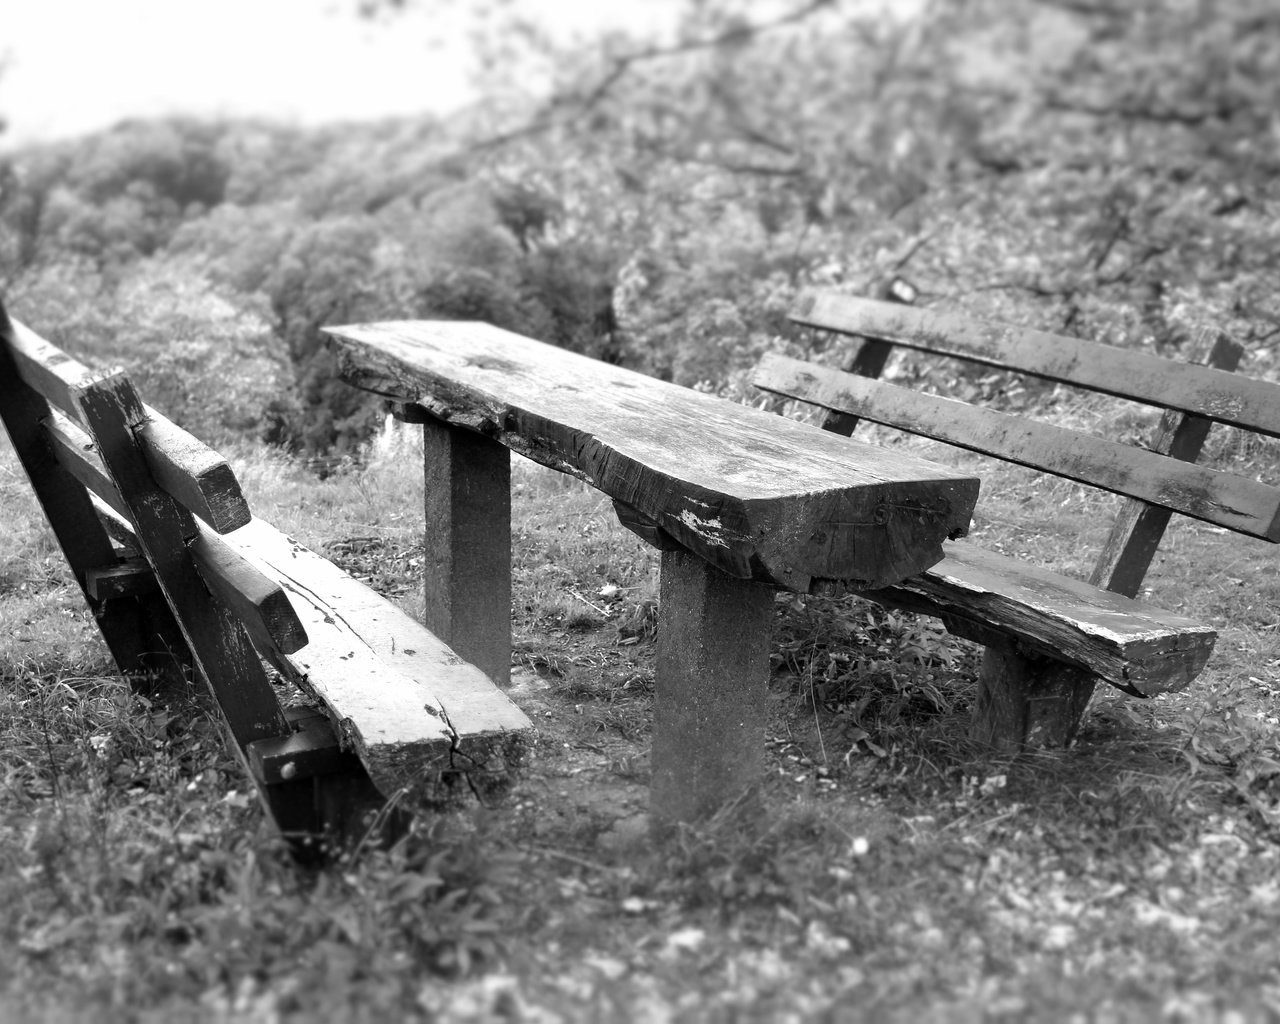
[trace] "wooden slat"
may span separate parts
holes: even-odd
[[[85,381],[93,379],[95,372],[37,335],[19,321],[9,318],[11,329],[8,340],[18,375],[27,385],[44,397],[47,402],[67,415],[78,419],[80,414],[76,401],[77,388]]]
[[[911,457],[845,439],[805,425],[615,367],[482,324],[403,322],[327,329],[339,347],[340,371],[348,383],[405,402],[417,402],[438,419],[488,435],[527,457],[579,477],[656,522],[683,546],[730,575],[805,592],[815,579],[836,578],[872,586],[913,574],[941,557],[941,540],[967,530],[978,480]]]
[[[1237,475],[1212,470],[1118,442],[935,395],[926,394],[775,354],[764,356],[751,380],[756,386],[781,395],[849,413],[883,424],[1128,496],[1255,537],[1280,543],[1280,489]]]
[[[242,621],[258,647],[276,647],[284,653],[293,653],[306,643],[306,633],[281,587],[235,553],[220,536],[198,520],[188,519],[192,534],[186,541],[204,583],[223,607]],[[67,418],[55,414],[45,422],[46,438],[60,465],[94,495],[109,512],[106,521],[116,520],[115,532],[127,537],[134,547],[138,544],[129,506],[101,463],[91,438]]]
[[[1205,667],[1216,639],[1216,630],[1185,617],[983,549],[974,544],[960,541],[948,545],[945,560],[917,577],[866,596],[912,610],[940,616],[951,631],[981,643],[1015,641],[1027,651],[1084,667],[1109,682],[1149,695],[1184,688]]]
[[[114,544],[123,549],[124,557],[140,557],[140,551],[132,525],[127,519],[105,502],[95,493],[90,493],[91,504],[101,524]]]
[[[529,720],[480,670],[461,659],[420,624],[325,559],[258,519],[223,539],[283,585],[311,641],[277,667],[322,701],[345,744],[353,746],[381,791],[389,797],[403,788],[414,800],[434,805],[456,799],[458,789],[500,787],[510,781],[509,770],[524,757],[531,727]]]
[[[241,752],[253,740],[287,734],[289,729],[261,663],[238,620],[215,606],[187,551],[186,541],[197,534],[196,522],[184,508],[158,488],[139,449],[136,432],[146,415],[128,379],[120,374],[80,380],[74,392],[82,418],[126,507],[140,544],[189,647],[200,672],[216,701]]]
[[[251,518],[250,509],[232,470],[223,457],[150,407],[146,406],[147,419],[138,432],[140,444],[152,476],[167,493],[219,533],[226,533],[245,525]]]
[[[119,602],[100,605],[88,588],[87,573],[92,569],[111,564],[117,557],[108,534],[96,515],[91,498],[75,478],[63,469],[45,444],[39,422],[50,415],[50,407],[45,397],[26,383],[19,374],[14,339],[18,329],[0,305],[0,418],[71,570],[82,591],[115,662],[122,673],[144,673],[153,666],[146,653],[150,645],[136,613]]]
[[[131,558],[115,564],[89,570],[86,575],[87,592],[97,601],[106,601],[114,598],[139,596],[157,591],[158,587],[154,574],[146,560],[140,558]]]
[[[224,458],[147,405],[145,419],[138,432],[140,444],[152,476],[163,489],[218,532],[227,532],[247,523],[251,514],[239,485]],[[96,373],[14,320],[13,325],[13,350],[16,368],[21,378],[65,415],[80,421],[81,417],[75,398],[82,381],[93,379]]]
[[[321,710],[288,709],[286,715],[294,731],[289,735],[256,741],[250,744],[247,751],[249,766],[254,778],[262,785],[273,785],[343,771],[351,754],[345,753],[329,719]]]
[[[845,367],[846,371],[861,376],[880,378],[893,350],[891,343],[872,338],[863,337],[857,352],[849,365]],[[918,296],[917,290],[907,282],[899,278],[895,278],[888,282],[881,294],[886,301],[913,306]],[[822,429],[845,436],[851,436],[858,423],[858,417],[836,410],[828,410],[821,425]]]
[[[825,290],[811,290],[801,295],[790,319],[808,326],[881,339],[896,344],[1033,375],[1054,381],[1197,415],[1273,437],[1280,436],[1280,385],[1207,367],[1178,362],[1142,352],[1011,326],[970,320],[953,315],[845,295]]]
[[[1089,580],[1093,585],[1131,597],[1136,596],[1171,518],[1170,510],[1130,498],[1120,509]],[[1211,420],[1166,409],[1149,445],[1150,450],[1185,462],[1196,462],[1212,425]],[[1190,359],[1226,371],[1232,371],[1239,365],[1244,347],[1220,334],[1208,339],[1199,339]]]
[[[61,467],[118,516],[128,522],[130,513],[127,505],[102,464],[93,441],[87,433],[64,416],[54,414],[43,421],[45,439]],[[132,522],[128,526],[132,533]]]
[[[221,537],[204,528],[189,545],[198,570],[216,600],[242,622],[260,652],[274,647],[284,654],[294,653],[308,643],[307,634],[292,605],[279,583],[263,574],[256,566],[248,562]]]

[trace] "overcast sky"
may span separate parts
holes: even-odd
[[[108,125],[125,116],[148,116],[172,112],[255,114],[315,121],[457,109],[468,101],[468,58],[463,27],[469,0],[418,0],[419,15],[378,24],[353,17],[354,0],[0,0],[0,55],[7,63],[0,75],[0,113],[9,123],[0,145],[78,133]],[[591,34],[608,25],[658,26],[670,20],[679,0],[514,0],[515,4],[562,35]],[[431,37],[459,38],[459,45],[431,47]]]

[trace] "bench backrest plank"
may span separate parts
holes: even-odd
[[[236,478],[224,458],[147,405],[145,420],[137,432],[150,472],[162,488],[217,531],[225,533],[247,523],[252,515]],[[61,412],[74,420],[83,419],[76,400],[81,383],[96,376],[93,371],[35,334],[19,322],[10,319],[9,347],[19,378]]]
[[[1170,509],[1131,499],[1123,504],[1099,556],[1089,581],[1092,585],[1130,597],[1137,595],[1171,518]],[[1187,462],[1196,462],[1213,424],[1207,418],[1165,410],[1149,444],[1151,451]],[[1237,368],[1243,356],[1243,346],[1219,334],[1208,338],[1200,337],[1190,355],[1190,361],[1230,372]]]
[[[74,477],[62,470],[45,441],[41,422],[51,415],[50,405],[44,395],[28,386],[19,375],[12,346],[8,343],[11,335],[5,311],[0,306],[0,418],[75,579],[91,607],[95,607],[89,575],[96,568],[112,565],[117,561],[112,540],[95,511],[92,497]],[[98,604],[100,630],[118,666],[125,672],[150,670],[147,644],[136,624],[137,615],[122,603]]]
[[[306,633],[279,585],[236,556],[216,532],[196,518],[188,520],[192,535],[186,540],[203,579],[214,597],[229,611],[241,619],[256,642],[270,644],[287,652],[295,651],[307,642]],[[131,508],[103,466],[91,438],[71,421],[55,412],[44,424],[46,438],[59,464],[115,515],[98,514],[111,535],[128,534],[127,546],[140,551],[131,522]]]
[[[241,750],[254,740],[287,734],[289,730],[267,676],[242,626],[228,615],[210,614],[208,590],[188,554],[187,541],[198,533],[193,516],[155,483],[140,450],[135,430],[147,416],[128,379],[119,373],[80,380],[73,393],[80,415],[95,440],[103,462],[122,497],[143,549],[201,674],[217,694],[229,728]]]
[[[1280,404],[1274,383],[1246,378],[1216,368],[1177,362],[1139,351],[1007,325],[980,322],[945,313],[845,295],[824,290],[813,290],[802,294],[790,318],[807,326],[852,334],[1026,374],[1160,407],[1181,411],[1274,437],[1280,437]]]
[[[839,579],[872,586],[918,572],[942,557],[941,540],[966,531],[978,480],[901,453],[842,439],[805,425],[600,362],[479,323],[395,322],[327,328],[339,347],[339,371],[348,383],[424,409],[436,418],[483,433],[525,456],[583,479],[652,520],[686,548],[731,576],[807,591],[815,580]]]
[[[1140,500],[1239,532],[1276,542],[1280,540],[1280,489],[1237,475],[1217,471],[1123,443],[938,396],[776,354],[767,354],[761,361],[752,380],[763,389],[1026,466]]]

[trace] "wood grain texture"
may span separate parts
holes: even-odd
[[[166,492],[218,533],[225,533],[245,525],[252,516],[233,471],[222,456],[146,405],[147,420],[138,431],[140,445],[153,477]]]
[[[319,699],[346,745],[358,753],[381,792],[389,798],[403,789],[413,802],[434,805],[451,802],[469,791],[502,790],[525,755],[532,725],[527,718],[479,669],[462,660],[428,630],[335,565],[256,518],[251,523],[223,539],[282,585],[307,631],[309,643],[294,654],[281,657],[276,666]]]
[[[89,497],[94,511],[111,541],[119,549],[117,553],[123,558],[141,557],[141,552],[132,525],[126,518],[100,498],[96,493],[90,493]]]
[[[881,381],[775,354],[765,354],[753,375],[752,383],[766,391],[801,400],[1090,485],[1271,542],[1280,542],[1280,489],[1252,479],[1199,466],[1138,447],[944,397],[910,390]]]
[[[1280,436],[1280,385],[1207,367],[1177,362],[1147,353],[1029,329],[973,320],[943,313],[815,289],[803,293],[792,312],[791,319],[804,325],[872,338],[1038,376],[1050,380],[1190,413],[1271,436]]]
[[[198,571],[216,600],[242,622],[259,650],[274,648],[285,654],[294,653],[308,643],[308,637],[291,603],[278,582],[263,573],[217,535],[202,527],[189,545]]]
[[[0,306],[0,418],[62,551],[121,673],[145,673],[152,667],[147,630],[136,609],[123,602],[100,602],[89,589],[88,574],[91,570],[112,565],[117,559],[111,540],[96,513],[91,497],[72,475],[64,470],[47,446],[40,424],[52,414],[48,400],[25,380],[19,372],[16,336],[20,329]]]
[[[503,687],[509,682],[511,655],[511,580],[510,451],[484,436],[436,421],[423,423],[424,505],[424,625],[444,643]]]
[[[807,592],[816,580],[841,578],[872,588],[912,575],[940,559],[942,540],[966,532],[979,483],[945,468],[611,366],[482,324],[399,322],[325,329],[336,339],[341,375],[350,384],[404,402],[419,404],[436,417],[491,437],[535,461],[579,477],[652,520],[680,544],[729,575]]]
[[[852,374],[875,378],[881,377],[894,348],[891,343],[871,338],[862,338],[858,350],[845,370]],[[895,277],[886,282],[878,291],[878,297],[886,301],[910,305],[914,304],[918,296],[916,289],[903,279]],[[836,410],[828,410],[822,422],[822,429],[850,437],[858,424],[858,417]]]
[[[1132,597],[1137,595],[1172,515],[1169,509],[1154,506],[1131,498],[1121,508],[1095,565],[1090,582],[1099,587]],[[1211,420],[1166,409],[1147,447],[1152,451],[1186,462],[1196,462],[1212,425]],[[1191,359],[1228,372],[1235,370],[1243,355],[1243,347],[1221,334],[1197,340]]]
[[[727,576],[685,550],[662,553],[657,665],[655,675],[651,802],[655,825],[660,832],[674,823],[705,819],[759,785],[764,763],[764,735],[768,712],[769,655],[774,609],[772,588]]]
[[[152,475],[165,491],[220,533],[237,528],[250,520],[250,511],[236,478],[223,457],[146,405],[145,418],[138,426],[138,440]],[[96,373],[20,324],[13,322],[12,348],[18,375],[64,415],[78,421],[82,420],[76,397],[83,382],[97,378]]]
[[[306,641],[306,633],[281,587],[235,553],[212,529],[196,519],[188,519],[193,534],[186,542],[202,579],[215,599],[229,612],[241,620],[258,647],[273,646],[286,653],[296,652]],[[131,508],[103,466],[92,438],[67,418],[54,414],[45,421],[45,439],[60,464],[115,516],[114,533],[137,547],[137,536],[131,521]],[[113,519],[100,513],[99,518],[111,523]]]
[[[127,597],[134,597],[158,591],[158,584],[148,563],[143,558],[137,557],[124,560],[112,565],[91,569],[86,574],[86,589],[95,601],[104,601]]]
[[[970,733],[972,741],[1006,755],[1026,748],[1037,749],[1066,748],[1075,738],[1096,684],[1096,678],[1089,670],[1051,658],[1021,653],[1007,645],[991,645],[984,651]]]
[[[966,541],[949,544],[945,560],[919,576],[868,596],[891,604],[940,617],[952,632],[984,644],[1008,644],[1011,638],[1025,651],[1086,668],[1108,682],[1148,695],[1184,688],[1205,667],[1218,635],[1214,629],[1174,613],[984,549]]]
[[[351,754],[344,751],[328,717],[318,710],[295,708],[286,713],[293,730],[289,735],[256,741],[247,748],[247,757],[252,775],[260,785],[272,785],[348,770]]]
[[[204,681],[215,698],[241,753],[251,741],[290,732],[267,676],[239,621],[214,603],[193,562],[186,543],[197,535],[196,519],[155,484],[136,440],[136,429],[147,417],[128,379],[122,373],[82,379],[74,388],[77,406],[133,527],[142,551],[153,570]]]

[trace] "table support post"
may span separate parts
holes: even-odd
[[[667,550],[661,554],[661,595],[656,676],[651,801],[655,827],[706,817],[758,785],[762,773],[773,610],[773,588],[728,576],[685,550]]]
[[[477,666],[497,684],[505,687],[510,681],[511,621],[510,458],[508,449],[490,438],[431,419],[424,423],[425,523],[425,625],[461,657]]]

